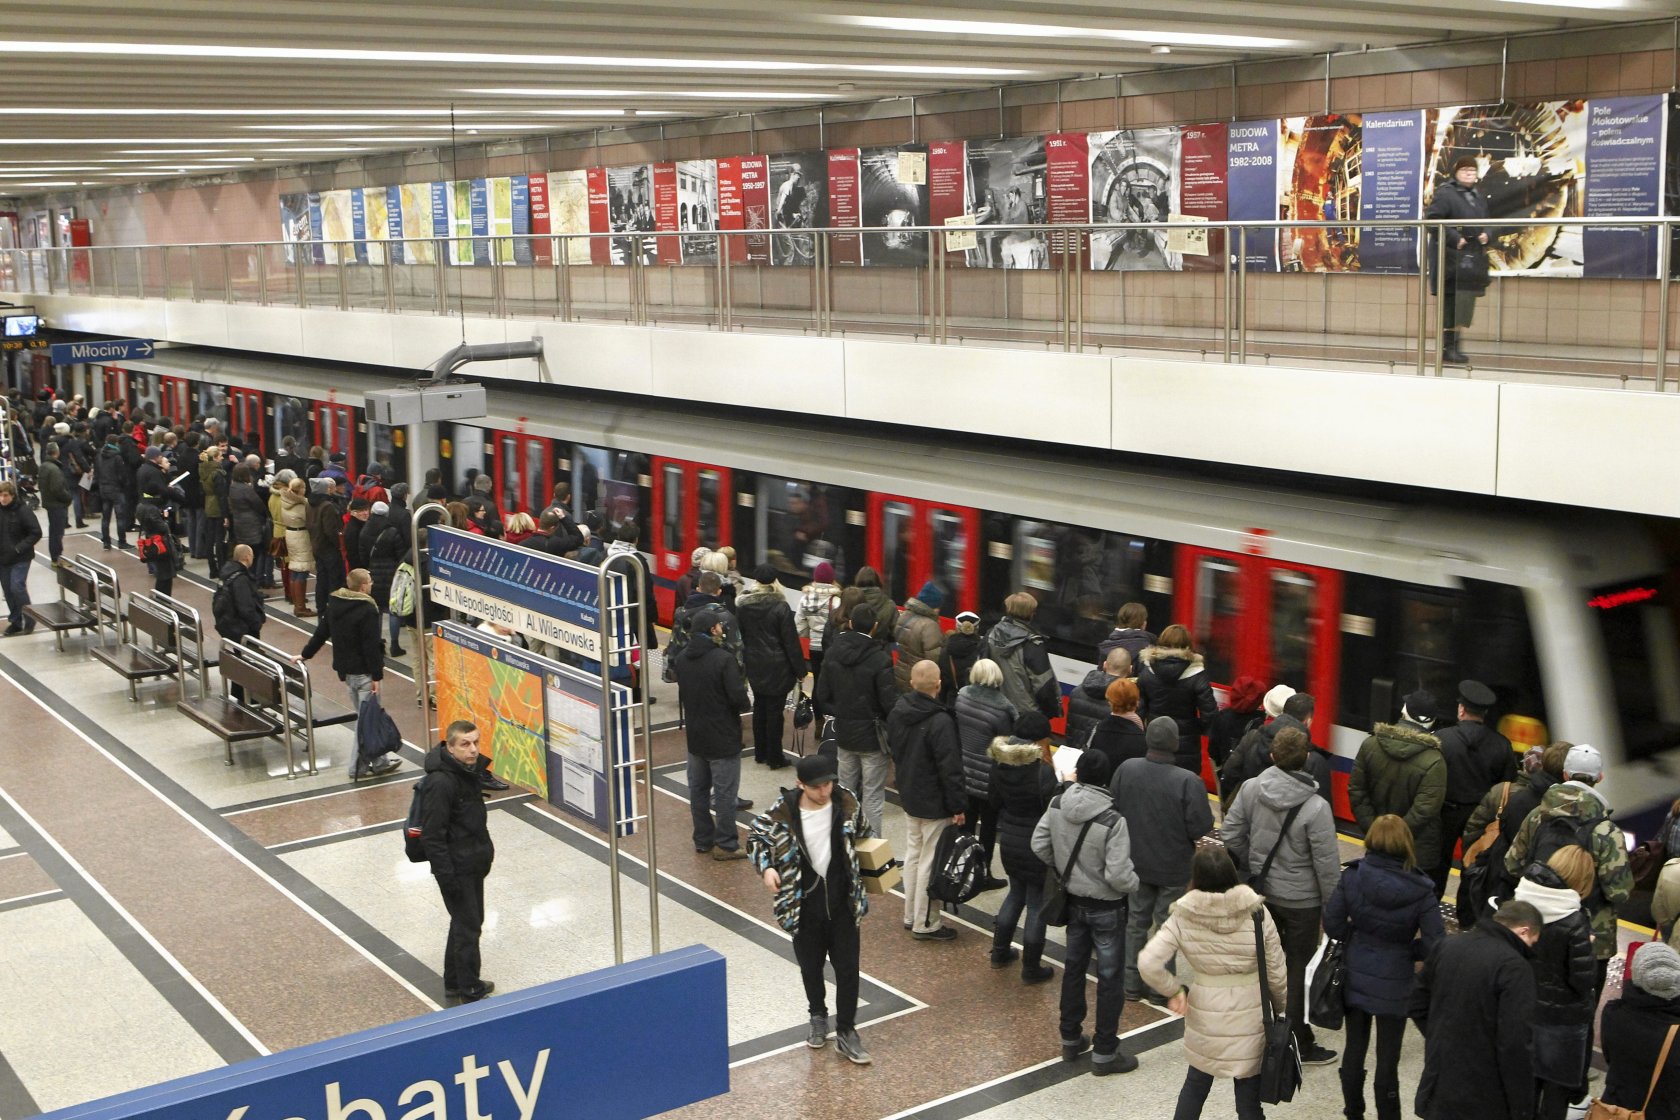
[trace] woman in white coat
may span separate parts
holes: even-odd
[[[1192,858],[1191,890],[1173,904],[1169,918],[1138,955],[1141,979],[1169,999],[1169,1009],[1185,1017],[1184,1044],[1189,1066],[1173,1120],[1198,1120],[1215,1078],[1233,1077],[1238,1120],[1263,1120],[1259,1079],[1264,1041],[1259,984],[1263,970],[1273,1006],[1282,1007],[1286,998],[1286,966],[1278,934],[1261,896],[1239,880],[1236,868],[1223,847],[1201,847]],[[1195,975],[1186,989],[1167,967],[1181,954]],[[1264,970],[1257,960],[1254,917],[1259,914],[1264,944]]]

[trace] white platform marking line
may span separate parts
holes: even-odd
[[[62,890],[55,886],[54,888],[25,895],[0,899],[0,907],[11,906],[33,899],[41,898],[49,895],[62,894]]]
[[[98,881],[4,789],[0,787],[0,796],[92,889],[179,975],[230,1025],[262,1056],[272,1052],[225,1006]]]
[[[0,670],[0,677],[75,734],[133,780],[151,793],[279,893],[288,899],[369,962],[399,984],[430,1010],[440,1010],[440,1005],[314,908],[197,819],[184,807],[175,802],[62,715],[19,684],[10,674]],[[248,1034],[242,1024],[238,1029]],[[206,998],[215,999],[205,991]]]

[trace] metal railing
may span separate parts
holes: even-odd
[[[1434,220],[1011,224],[956,228],[927,226],[486,236],[326,242],[261,242],[0,250],[0,291],[524,319],[583,320],[909,338],[934,343],[1000,343],[1082,352],[1174,353],[1239,363],[1276,359],[1443,373],[1447,292],[1429,279],[1447,260],[1438,227],[1467,223]],[[1493,252],[1523,266],[1494,274],[1483,312],[1467,334],[1500,370],[1611,375],[1666,385],[1673,310],[1669,292],[1676,218],[1485,219]],[[1605,276],[1605,238],[1619,239],[1620,274]],[[1171,248],[1188,230],[1205,244],[1205,257]],[[1383,271],[1358,267],[1386,237]],[[973,249],[950,249],[946,239],[972,235]]]

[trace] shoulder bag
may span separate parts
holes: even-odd
[[[1637,1110],[1631,1110],[1621,1106],[1607,1104],[1598,1098],[1593,1099],[1584,1120],[1645,1120],[1646,1112],[1654,1096],[1655,1090],[1666,1065],[1670,1050],[1680,1025],[1672,1025],[1668,1028],[1662,1048],[1653,1071],[1649,1088],[1643,1105]]]
[[[1344,942],[1327,938],[1311,982],[1308,997],[1307,1018],[1312,1025],[1329,1030],[1342,1030],[1345,1016],[1345,992],[1348,974]]]
[[[1264,883],[1267,875],[1284,842],[1287,832],[1298,816],[1305,802],[1302,802],[1291,808],[1281,824],[1277,840],[1267,855],[1259,872],[1249,877],[1248,885],[1261,894],[1265,893]]]
[[[1062,927],[1067,924],[1069,902],[1065,887],[1066,882],[1088,832],[1097,819],[1093,817],[1084,824],[1065,864],[1059,874],[1055,866],[1049,866],[1045,874],[1039,910],[1040,916],[1049,926]],[[1058,809],[1060,798],[1056,797],[1050,804],[1050,810]]]
[[[1260,1100],[1266,1104],[1288,1103],[1302,1084],[1302,1072],[1296,1040],[1288,1016],[1278,1014],[1271,1000],[1265,956],[1261,910],[1257,908],[1253,916],[1261,1004],[1260,1008],[1264,1041],[1260,1079]]]

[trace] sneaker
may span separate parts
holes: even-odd
[[[941,926],[927,931],[912,931],[912,936],[918,940],[929,940],[946,941],[956,939],[958,935],[955,927]]]
[[[1001,969],[1006,967],[1015,960],[1019,958],[1019,952],[1012,945],[1001,949],[992,949],[990,956],[990,961],[992,969]]]
[[[1041,962],[1035,966],[1023,966],[1021,977],[1024,984],[1035,984],[1049,980],[1055,975],[1055,971],[1052,967]]]
[[[401,767],[401,760],[394,756],[388,756],[378,762],[373,763],[366,771],[368,775],[376,777],[391,773]]]
[[[867,1065],[872,1063],[872,1057],[863,1046],[860,1037],[855,1029],[837,1031],[835,1036],[837,1048],[842,1055],[855,1064]]]
[[[1089,1034],[1081,1034],[1077,1039],[1073,1040],[1062,1038],[1061,1043],[1062,1059],[1066,1062],[1073,1062],[1085,1051],[1090,1048],[1092,1040]]]
[[[493,982],[483,981],[474,989],[460,991],[459,998],[462,1003],[468,1003],[480,1001],[494,992],[495,986]]]
[[[748,859],[748,853],[742,848],[730,849],[718,848],[712,852],[713,861],[731,861]]]
[[[811,1016],[809,1020],[809,1028],[807,1044],[811,1049],[821,1049],[825,1046],[828,1032],[826,1016]]]
[[[1334,1064],[1338,1053],[1315,1043],[1299,1049],[1299,1058],[1302,1065],[1311,1065],[1318,1066]]]
[[[1135,1071],[1139,1064],[1137,1058],[1117,1050],[1115,1054],[1106,1058],[1093,1054],[1091,1067],[1093,1076],[1104,1076]]]

